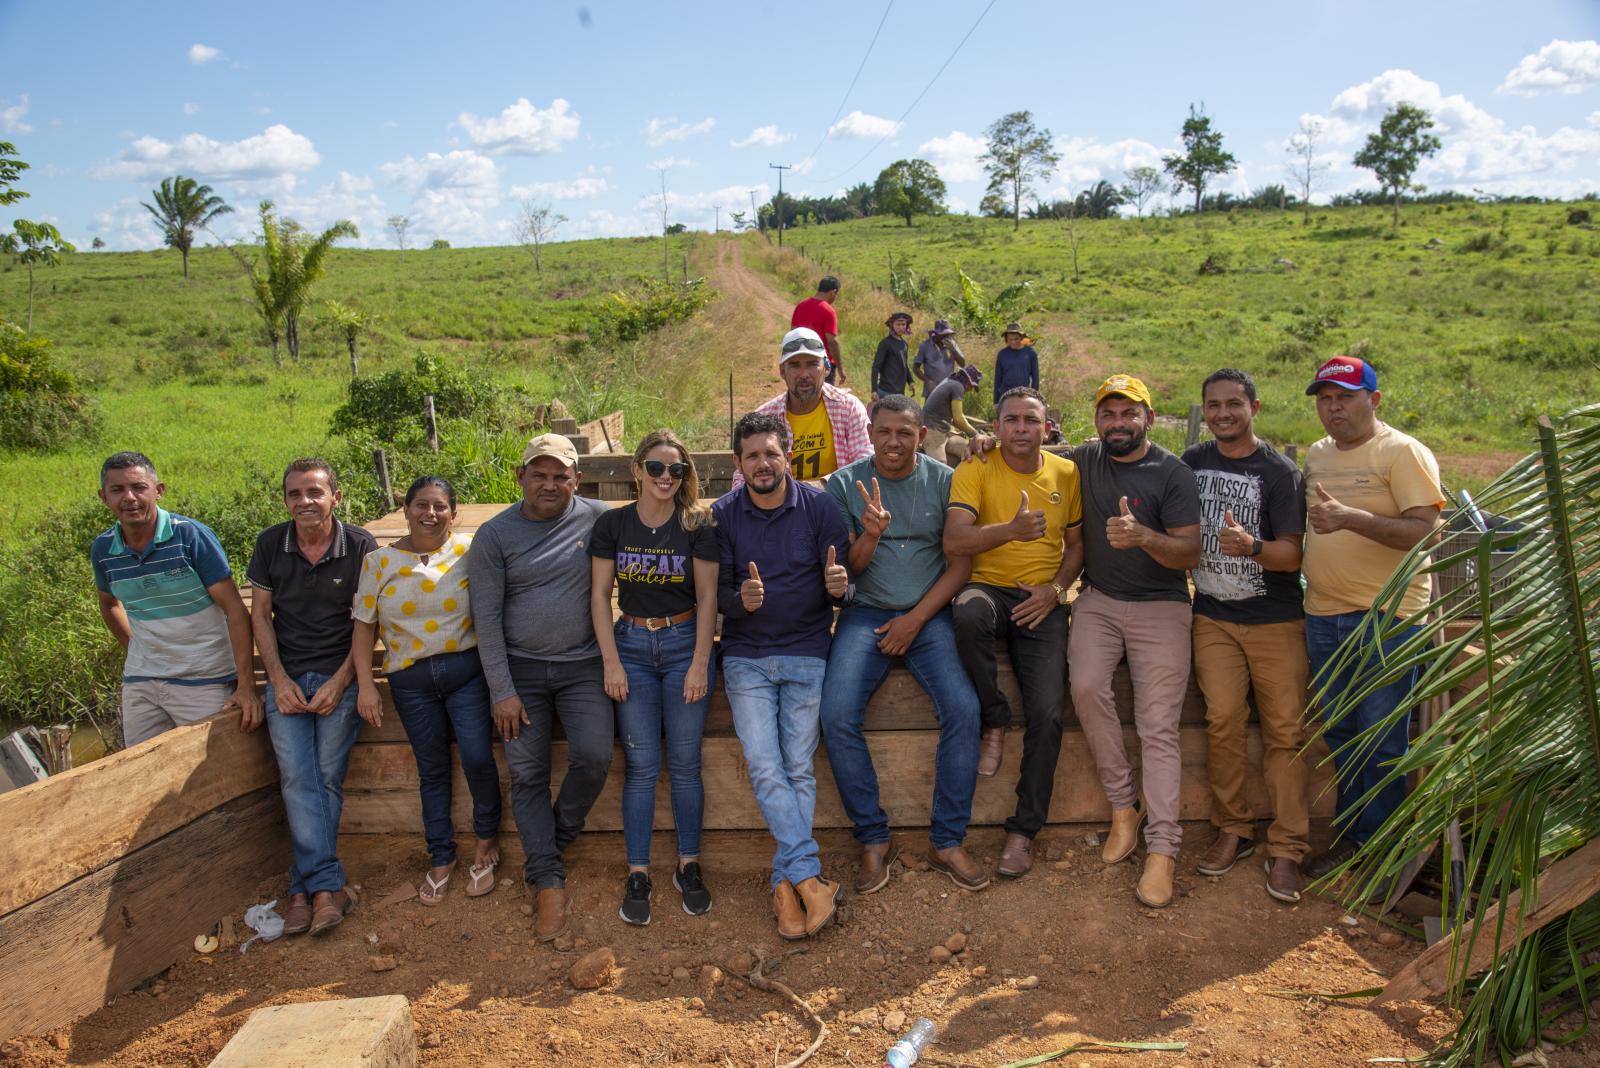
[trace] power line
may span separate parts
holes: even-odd
[[[906,118],[928,92],[961,50],[998,0],[990,0],[973,24],[924,87],[895,122],[893,129],[872,146],[857,160],[838,174],[817,181],[822,185],[827,185],[852,172],[897,132]]]
[[[855,74],[841,99],[834,115],[825,128],[824,133],[810,153],[802,161],[802,165],[813,158],[827,140],[828,134],[842,113],[854,88],[868,61],[878,38],[893,6],[894,0],[889,0],[884,12]]]

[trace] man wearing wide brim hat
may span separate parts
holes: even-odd
[[[966,366],[967,361],[954,339],[955,332],[946,319],[937,319],[928,334],[928,338],[920,344],[912,365],[913,373],[924,385],[924,397],[928,396],[957,369]]]
[[[873,361],[870,378],[871,397],[874,401],[890,394],[909,394],[912,379],[908,356],[908,336],[912,326],[912,315],[903,311],[895,311],[886,321],[889,332],[879,343]]]
[[[1040,386],[1040,377],[1038,355],[1032,345],[1032,340],[1023,328],[1021,322],[1013,321],[1007,324],[1003,336],[1007,345],[996,354],[993,389],[993,397],[997,405],[1000,397],[1009,389],[1022,386],[1038,390]]]

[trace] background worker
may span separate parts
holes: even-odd
[[[907,312],[897,311],[885,322],[889,332],[879,343],[875,353],[870,375],[871,397],[875,400],[891,394],[909,394],[912,390],[907,338],[912,325],[912,318]]]
[[[839,337],[838,315],[834,305],[839,295],[841,283],[832,275],[821,278],[814,295],[799,302],[791,313],[791,329],[803,327],[814,331],[823,342],[827,364],[825,380],[830,385],[837,384],[841,386],[847,384],[847,375],[843,365]]]
[[[963,409],[963,400],[969,390],[976,388],[983,378],[982,370],[964,365],[943,382],[938,384],[928,396],[922,410],[922,424],[926,431],[923,443],[923,452],[942,463],[958,462],[965,455],[966,445],[980,432],[967,418]],[[952,445],[958,455],[952,459],[948,454]]]
[[[923,393],[925,398],[958,368],[967,366],[967,362],[955,340],[955,333],[946,319],[937,319],[928,336],[919,346],[913,362],[913,373],[923,384]]]
[[[1040,390],[1040,375],[1038,354],[1032,346],[1032,339],[1028,337],[1018,321],[1008,323],[1003,335],[1005,346],[999,350],[996,356],[994,368],[993,397],[996,403],[1003,394],[1010,389],[1021,386]]]

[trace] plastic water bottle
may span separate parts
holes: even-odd
[[[924,1049],[935,1041],[937,1027],[929,1018],[919,1018],[907,1034],[896,1043],[886,1054],[886,1068],[909,1068],[916,1063]]]

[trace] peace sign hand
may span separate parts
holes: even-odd
[[[866,506],[861,520],[864,534],[875,540],[879,539],[886,533],[892,518],[891,513],[883,507],[880,485],[875,475],[872,479],[872,491],[870,495],[862,481],[856,480],[855,485]]]

